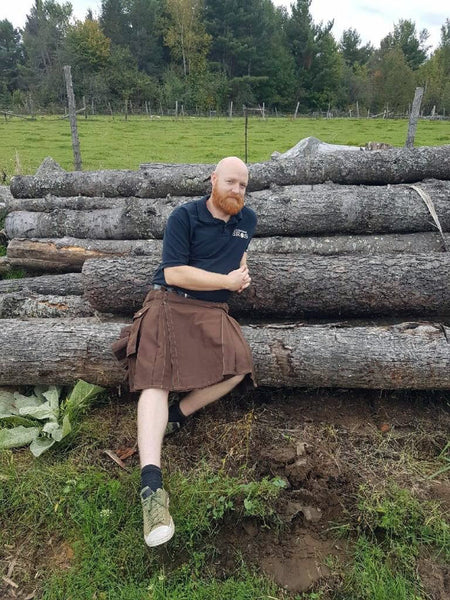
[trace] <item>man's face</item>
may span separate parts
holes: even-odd
[[[244,198],[248,180],[248,173],[246,168],[238,163],[234,164],[232,163],[223,166],[217,171],[213,173],[211,178],[212,184],[212,189],[211,198],[214,205],[228,215],[235,215],[244,207]]]

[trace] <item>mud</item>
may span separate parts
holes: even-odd
[[[316,589],[328,590],[330,599],[342,583],[337,565],[344,565],[350,554],[352,542],[335,534],[339,526],[357,519],[357,496],[360,485],[383,486],[388,479],[412,491],[423,500],[440,500],[444,512],[450,511],[448,476],[428,480],[429,470],[447,442],[450,429],[450,407],[447,393],[392,392],[344,390],[283,391],[260,389],[244,398],[231,395],[195,416],[190,423],[166,444],[167,464],[176,463],[194,467],[206,455],[210,464],[234,472],[243,464],[253,467],[256,477],[275,476],[283,478],[287,483],[276,508],[283,525],[277,532],[250,518],[241,525],[228,523],[215,541],[220,553],[219,571],[224,575],[232,571],[237,552],[292,594]],[[449,567],[424,557],[418,567],[429,599],[440,600],[450,597]]]

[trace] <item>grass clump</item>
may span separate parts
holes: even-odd
[[[419,600],[423,597],[419,593],[420,586],[415,576],[413,563],[406,564],[402,559],[400,566],[393,551],[389,552],[363,535],[356,543],[352,568],[348,576],[346,598],[354,600]]]
[[[384,491],[370,491],[366,488],[362,488],[360,501],[358,506],[360,510],[360,526],[366,531],[381,538],[387,543],[394,543],[399,539],[413,551],[420,545],[434,546],[438,553],[450,560],[450,524],[442,517],[442,511],[438,502],[418,500],[407,490],[394,485]]]
[[[266,523],[277,524],[277,517],[274,507],[275,501],[286,484],[283,479],[277,478],[270,479],[266,477],[259,481],[247,481],[245,470],[241,476],[233,477],[229,476],[222,472],[215,473],[210,470],[206,464],[195,473],[191,473],[187,476],[179,471],[172,474],[168,484],[169,492],[172,488],[174,492],[171,496],[171,505],[176,518],[179,543],[191,547],[206,534],[214,531],[223,519],[232,514],[234,520],[251,515]]]
[[[356,542],[351,568],[347,575],[345,585],[346,594],[344,598],[355,600],[418,600],[424,597],[421,583],[417,574],[417,560],[424,546],[438,558],[447,562],[450,558],[450,524],[444,519],[439,503],[430,501],[420,501],[407,490],[392,485],[383,490],[376,490],[365,487],[361,487],[358,505],[359,512],[357,532],[359,536]]]

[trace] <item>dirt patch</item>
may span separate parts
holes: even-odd
[[[224,575],[232,571],[237,554],[258,567],[289,592],[300,593],[316,587],[336,591],[341,581],[333,565],[345,562],[349,552],[346,541],[335,536],[340,524],[351,522],[357,513],[357,495],[360,484],[383,485],[388,478],[411,490],[421,498],[441,500],[444,511],[449,505],[449,479],[444,476],[435,481],[426,477],[436,469],[436,458],[446,444],[450,427],[450,410],[444,394],[335,390],[296,391],[258,390],[245,398],[233,395],[204,410],[166,444],[166,466],[185,464],[186,468],[193,467],[207,455],[208,464],[234,472],[243,464],[253,467],[256,477],[279,476],[287,482],[276,509],[283,525],[279,531],[265,528],[263,524],[250,520],[238,527],[233,523],[227,525],[216,540],[220,557],[220,568]],[[442,599],[447,596],[432,595],[438,578],[444,591],[448,576],[437,563],[434,568],[435,577],[423,577],[423,583],[431,598]]]
[[[448,600],[450,597],[450,566],[440,564],[428,558],[420,558],[418,565],[418,571],[422,582],[431,600]]]

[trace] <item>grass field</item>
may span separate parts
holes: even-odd
[[[83,166],[83,170],[112,169],[137,169],[143,162],[214,163],[225,155],[237,155],[245,159],[244,120],[240,118],[159,118],[130,117],[127,121],[120,117],[93,117],[86,120],[82,118],[78,119],[78,125]],[[285,118],[271,119],[250,118],[248,129],[248,162],[257,162],[269,159],[273,151],[284,152],[305,137],[314,136],[327,143],[353,145],[364,145],[370,141],[380,141],[396,146],[404,146],[408,124],[406,120],[338,119]],[[43,117],[32,121],[14,119],[0,121],[0,174],[3,169],[7,179],[16,174],[32,174],[46,156],[51,156],[65,169],[72,170],[73,163],[69,122],[55,117]],[[418,122],[415,145],[441,145],[450,143],[450,121],[423,121]]]

